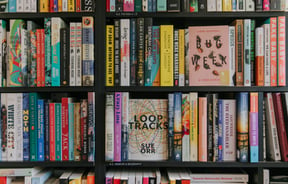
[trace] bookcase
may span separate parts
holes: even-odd
[[[225,92],[259,92],[259,130],[263,130],[262,123],[263,101],[265,92],[284,92],[288,91],[287,85],[283,87],[259,87],[255,86],[249,87],[230,87],[200,86],[194,87],[190,86],[180,87],[157,87],[135,86],[125,87],[121,86],[113,87],[105,87],[105,80],[106,74],[105,51],[106,45],[105,40],[106,28],[106,24],[114,19],[125,18],[152,17],[155,24],[172,24],[179,28],[188,25],[205,25],[224,24],[228,24],[237,18],[251,18],[262,21],[269,17],[276,16],[286,16],[286,26],[287,24],[287,13],[283,12],[210,12],[201,11],[197,13],[187,13],[183,12],[177,13],[172,12],[154,13],[134,13],[126,12],[106,13],[106,2],[103,0],[96,0],[95,12],[79,12],[39,13],[0,13],[0,19],[31,19],[37,21],[42,21],[44,17],[60,17],[66,20],[81,20],[82,16],[94,16],[94,35],[95,41],[94,45],[95,71],[95,77],[94,86],[90,87],[14,87],[0,88],[0,93],[34,92],[45,93],[54,93],[69,92],[75,94],[92,91],[95,92],[95,100],[96,116],[95,123],[96,145],[95,162],[91,163],[83,162],[51,162],[47,161],[43,162],[0,162],[0,168],[28,167],[41,166],[55,168],[94,168],[95,172],[95,183],[104,183],[106,170],[110,168],[135,168],[139,167],[148,168],[158,167],[163,168],[183,167],[197,169],[202,169],[211,170],[216,169],[224,172],[230,169],[242,169],[249,173],[249,182],[254,183],[255,179],[259,183],[263,183],[263,169],[283,170],[288,170],[288,164],[284,162],[263,161],[263,133],[259,131],[259,163],[222,162],[178,162],[174,161],[152,162],[105,162],[105,94],[108,92],[129,92],[137,97],[150,96],[159,96],[174,92],[197,92],[201,93],[212,92],[220,93]],[[286,45],[286,52],[288,51]]]

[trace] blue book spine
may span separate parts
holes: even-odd
[[[69,160],[72,161],[74,160],[74,103],[68,103],[68,107],[69,117],[68,122],[69,120]]]
[[[54,0],[54,12],[58,12],[58,0]]]
[[[174,160],[178,161],[182,161],[182,115],[181,111],[182,107],[182,95],[180,92],[176,92],[175,94],[174,92]]]
[[[148,12],[152,12],[152,6],[153,8],[152,0],[148,0]]]
[[[152,12],[156,12],[157,10],[157,0],[152,0]]]
[[[136,50],[136,19],[132,18],[130,21],[130,84],[131,86],[135,86],[137,81],[136,76],[137,59]]]
[[[55,160],[57,161],[61,161],[62,159],[62,136],[61,131],[62,133],[61,115],[61,103],[55,103]]]
[[[159,38],[160,27],[158,26],[152,26],[152,55],[151,78],[152,86],[159,86],[159,77],[157,80],[157,76],[159,76],[160,64],[159,47],[160,49],[160,36]]]
[[[38,149],[37,156],[37,160],[39,161],[43,161],[45,160],[44,153],[44,100],[42,99],[38,99],[37,102],[38,110],[37,108],[38,116],[38,122],[37,139]]]
[[[50,160],[50,135],[49,137],[50,133],[50,127],[49,120],[50,122],[49,111],[49,106],[50,100],[49,100],[45,102],[44,112],[44,116],[45,132],[45,139],[44,144],[45,142],[45,147],[44,152],[45,160],[48,161]]]
[[[93,92],[88,92],[88,160],[89,162],[93,162],[95,159],[95,93]],[[128,150],[127,153],[128,155]]]
[[[29,137],[29,94],[27,93],[23,93],[23,161],[29,161],[30,159],[30,154]]]
[[[9,0],[8,3],[8,12],[16,12],[16,0]]]
[[[174,138],[174,94],[170,93],[172,94],[168,94],[168,158],[169,160],[173,160],[174,156]]]
[[[52,171],[45,170],[47,171],[41,171],[39,174],[39,176],[37,176],[38,174],[36,176],[32,176],[31,180],[31,184],[44,184],[47,179],[52,175]],[[42,172],[46,172],[44,173],[42,175]]]
[[[218,161],[223,161],[223,101],[220,99],[219,98],[218,105]]]

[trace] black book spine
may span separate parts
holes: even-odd
[[[208,94],[206,95],[207,97],[207,154],[207,161],[213,161],[213,151],[214,153],[213,146],[213,98],[212,94]]]
[[[61,70],[60,77],[61,86],[68,86],[69,84],[69,50],[70,52],[69,43],[69,29],[67,28],[61,28],[60,31],[60,51],[61,49],[60,56],[60,61],[61,59],[60,66]]]
[[[167,0],[167,11],[170,12],[180,12],[180,6],[181,8],[180,1],[181,0]]]
[[[123,12],[123,0],[116,0],[116,12]]]
[[[144,18],[137,18],[136,33],[137,41],[137,55],[138,59],[137,66],[137,84],[140,86],[144,86],[144,56],[145,48],[144,44],[145,40],[144,35]]]
[[[256,0],[256,6],[255,4],[256,9],[255,7],[256,11],[262,11],[263,5],[262,4],[262,0]]]
[[[130,85],[132,86],[136,86],[137,82],[136,77],[137,57],[136,52],[136,42],[137,44],[136,35],[136,19],[132,18],[130,21]]]
[[[81,0],[81,11],[86,11],[90,12],[94,11],[95,7],[95,2],[97,1],[93,0]]]
[[[50,128],[49,121],[50,123],[49,108],[49,103],[52,101],[50,100],[46,101],[45,100],[44,111],[44,123],[45,127],[44,138],[44,146],[45,144],[44,151],[44,156],[46,161],[50,161]]]

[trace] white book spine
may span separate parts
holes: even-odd
[[[14,93],[14,97],[16,100],[15,107],[14,122],[15,130],[15,153],[16,161],[23,161],[23,118],[22,114],[23,110],[23,94],[21,93]]]
[[[16,1],[17,5],[16,8],[16,12],[23,12],[24,8],[24,2],[23,1],[25,0],[18,0]]]
[[[144,12],[148,12],[148,0],[142,0],[142,11]]]
[[[244,86],[251,86],[251,20],[249,19],[244,19]]]
[[[75,22],[71,22],[70,25],[70,55],[69,53],[70,61],[69,69],[70,81],[69,79],[70,86],[75,86],[76,84],[76,52],[75,46],[76,38],[76,24]]]
[[[62,0],[62,10],[63,12],[67,12],[68,10],[68,0]]]
[[[7,93],[7,133],[7,152],[8,158],[7,156],[7,161],[16,161],[17,157],[16,156],[16,125],[15,121],[16,113],[16,108],[17,100],[15,94],[11,93]]]
[[[30,11],[28,12],[37,12],[37,0],[30,0]]]
[[[271,93],[267,93],[267,97],[265,102],[266,114],[266,129],[267,135],[266,133],[267,141],[267,150],[268,158],[270,158],[275,161],[280,161],[281,159],[279,143],[278,135],[277,130],[275,113],[273,103],[272,95]]]
[[[245,3],[246,5],[246,0],[237,0],[237,11],[245,11],[246,6]]]
[[[24,10],[22,11],[27,12],[31,11],[30,10],[31,1],[30,3],[31,0],[24,0]]]
[[[233,79],[235,75],[235,58],[236,60],[235,55],[235,27],[233,26],[229,26],[229,49],[230,47],[229,51],[230,65],[230,86],[234,86],[234,81]]]
[[[236,100],[223,100],[224,103],[223,108],[223,160],[226,161],[236,161]]]
[[[75,55],[76,61],[75,60],[76,65],[76,86],[81,86],[82,84],[82,23],[77,22],[76,25],[76,40],[75,44],[76,56]]]
[[[209,12],[213,12],[217,11],[216,4],[216,0],[207,0],[207,11]]]
[[[288,11],[288,0],[285,0],[285,11]]]
[[[246,11],[255,11],[255,1],[253,0],[246,0]]]
[[[120,31],[121,37],[120,35],[121,55],[121,78],[120,85],[123,86],[129,86],[130,84],[130,48],[129,50],[130,44],[130,20],[128,19],[121,19],[120,22]]]
[[[114,94],[112,93],[110,94],[106,94],[106,100],[105,119],[105,160],[108,161],[113,161],[114,159]]]
[[[190,101],[190,134],[189,132],[190,140],[190,161],[198,161],[198,93],[194,92],[191,92],[190,95],[189,99]]]
[[[25,176],[24,179],[24,183],[27,184],[31,184],[31,182],[32,176]]]
[[[28,50],[28,39],[27,30],[23,28],[21,30],[21,65],[22,81],[23,79],[22,83],[24,87],[26,83],[27,85],[28,76],[27,78],[28,72],[28,55],[27,57],[28,53],[27,54]]]
[[[263,25],[264,31],[264,86],[270,86],[270,76],[271,78],[270,71],[270,24],[265,24]]]
[[[191,114],[190,111],[190,96],[189,94],[182,94],[182,106],[183,108],[183,105],[187,112],[184,114],[183,110],[182,113],[182,128],[183,126],[182,135],[182,161],[190,161],[190,138],[189,134],[184,134],[183,136],[183,132],[187,132],[191,133],[189,131],[190,127],[190,119],[189,115]],[[184,115],[188,113],[189,114],[188,117],[189,117],[188,119],[184,119],[183,116]],[[188,122],[188,127],[186,128],[187,120]],[[188,107],[189,107],[189,108],[185,108]]]
[[[270,182],[270,174],[269,169],[263,169],[263,184],[269,184]]]
[[[216,0],[216,8],[217,12],[222,12],[222,0]]]

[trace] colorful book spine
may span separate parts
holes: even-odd
[[[105,161],[114,161],[114,121],[114,115],[115,117],[114,108],[114,93],[108,93],[106,94],[105,111]]]
[[[129,119],[128,121],[129,115],[129,93],[127,92],[123,92],[122,95],[122,100],[121,98],[122,104],[122,115],[121,134],[121,161],[127,161],[128,159],[128,127]]]
[[[29,116],[29,93],[23,93],[23,109],[22,113],[23,117],[23,161],[28,161],[30,160],[30,156],[29,135]]]
[[[114,86],[114,26],[112,25],[107,25],[106,28],[106,86]]]
[[[29,78],[29,87],[35,87],[37,84],[37,68],[36,70],[37,64],[37,48],[36,41],[37,43],[36,33],[36,29],[34,29],[30,31],[30,41],[31,45],[30,46],[30,60],[28,57],[28,67],[30,64],[30,72],[28,76]]]
[[[43,161],[45,160],[44,153],[45,155],[44,148],[45,150],[44,137],[44,104],[45,106],[44,101],[43,99],[38,99],[37,102],[37,121],[38,125],[37,136],[37,144],[38,149],[37,154],[37,161]]]
[[[114,128],[114,161],[119,162],[121,161],[121,133],[122,115],[122,93],[120,92],[116,92],[115,95],[115,106]]]
[[[258,86],[263,86],[264,84],[264,32],[263,27],[257,27],[255,30],[255,55],[256,59],[255,60],[256,64],[255,71],[256,69],[255,78],[255,84]]]
[[[249,154],[248,149],[249,149],[248,145],[249,135],[249,120],[248,115],[249,101],[249,97],[247,92],[240,92],[242,93],[238,93],[236,97],[237,99],[237,145],[238,158],[237,159],[241,162],[248,162],[249,158]]]
[[[251,45],[250,39],[251,41],[251,19],[244,19],[244,53],[244,86],[251,86],[251,72],[250,74],[251,68],[251,64],[250,57],[251,47],[250,43]]]
[[[60,51],[60,29],[64,27],[64,23],[62,19],[58,17],[52,17],[51,20],[51,38],[52,62],[52,80],[51,85],[54,86],[60,86]]]
[[[70,137],[69,136],[69,104],[72,103],[72,98],[67,97],[63,97],[61,100],[61,128],[62,138],[61,136],[62,142],[62,160],[65,161],[69,160],[69,138],[72,138]]]
[[[80,116],[81,110],[81,104],[79,102],[75,102],[77,103],[74,103],[74,135],[74,161],[80,161],[81,159],[81,138],[80,140],[81,134],[81,120]]]
[[[213,115],[212,119],[213,125],[212,130],[213,128],[213,162],[218,161],[218,145],[219,129],[218,118],[219,120],[218,113],[218,100],[219,98],[217,93],[213,93],[215,94],[212,94],[212,103]]]
[[[93,17],[83,17],[82,20],[82,44],[83,54],[82,61],[83,59],[82,67],[83,65],[82,78],[82,82],[83,86],[94,86],[94,39],[94,21]]]
[[[58,1],[62,1],[60,0],[54,0],[54,7],[53,5],[54,12],[58,12],[59,10],[59,6]]]
[[[87,131],[88,123],[87,125],[88,108],[88,104],[87,99],[81,99],[80,102],[81,107],[80,116],[80,135],[81,153],[81,161],[86,161],[88,160],[87,156],[88,148],[88,142]]]
[[[144,62],[145,55],[144,51],[145,51],[144,47],[145,43],[144,34],[144,18],[137,18],[136,32],[137,44],[137,61],[138,59],[137,66],[137,76],[136,74],[137,80],[137,84],[140,86],[144,86],[144,71],[145,67]]]
[[[88,92],[88,134],[87,132],[88,138],[88,160],[89,162],[93,162],[95,159],[95,92]]]
[[[145,66],[145,71],[144,75],[145,79],[144,80],[145,86],[152,86],[152,64],[153,60],[152,53],[152,27],[153,21],[152,23],[152,18],[145,18],[144,22],[144,26],[145,30],[144,29],[145,37],[145,62],[144,60]]]
[[[51,86],[51,64],[52,66],[51,59],[51,18],[44,18],[44,22],[45,38],[45,86]]]
[[[28,63],[28,33],[26,29],[21,29],[21,70],[22,82],[22,86],[28,86],[28,66],[27,61]]]
[[[54,0],[50,0],[49,7],[49,12],[54,12]]]
[[[42,12],[49,12],[49,0],[40,0],[39,5],[39,11]]]
[[[232,2],[232,11],[238,11],[237,7],[238,9],[239,7],[238,8],[238,3],[239,1],[239,3],[243,1],[244,0],[240,0],[237,2],[237,0],[232,0],[231,4]],[[239,10],[240,12],[240,9]]]
[[[189,99],[190,101],[190,139],[190,161],[198,161],[198,93],[192,93],[191,91]]]
[[[175,28],[174,33],[173,48],[174,50],[173,57],[174,63],[173,61],[174,69],[173,67],[174,71],[173,75],[174,81],[173,79],[174,83],[173,81],[174,86],[179,86],[179,32],[178,28],[177,31]]]
[[[211,94],[206,94],[207,102],[207,161],[213,161],[213,150],[214,152],[213,143],[213,95]]]
[[[61,161],[62,159],[62,135],[61,137],[62,130],[61,113],[61,103],[55,103],[55,160],[57,161]]]
[[[256,92],[251,92],[250,95],[250,104],[249,123],[249,139],[250,151],[249,149],[250,157],[250,162],[255,163],[259,162],[259,150],[258,131],[258,93]]]
[[[74,112],[74,103],[68,103],[68,114],[71,114],[68,117],[69,135],[68,133],[69,139],[69,147],[68,145],[69,151],[68,149],[69,153],[69,161],[73,161],[74,159],[74,115],[72,115]]]
[[[189,137],[190,131],[190,97],[189,99],[190,95],[188,94],[182,94],[182,104],[181,108],[182,116],[182,128],[183,126],[182,135],[182,161],[190,161],[190,135]]]
[[[38,146],[37,143],[37,134],[38,126],[37,122],[38,118],[37,109],[38,108],[37,106],[38,94],[36,93],[29,93],[29,121],[30,119],[29,124],[30,130],[29,128],[30,138],[30,161],[37,161]]]
[[[75,86],[76,84],[76,52],[75,48],[76,36],[76,23],[74,22],[70,22],[70,50],[69,54],[70,60],[70,65],[69,70],[70,68],[69,75],[70,75],[69,80],[69,85],[71,86]]]
[[[180,93],[174,93],[174,160],[178,161],[182,161],[182,116],[181,112],[182,102],[182,94]]]
[[[36,62],[36,78],[37,82],[36,86],[39,87],[41,87],[42,78],[41,77],[42,73],[41,75],[42,70],[41,72],[41,66],[43,61],[42,60],[41,53],[42,51],[40,43],[41,45],[41,29],[36,29],[36,53],[37,57]]]
[[[173,86],[173,40],[173,25],[161,25],[160,28],[160,41],[161,39],[160,46],[160,85],[163,86]]]
[[[281,16],[277,17],[277,55],[278,63],[277,61],[278,86],[286,86],[286,38],[285,36],[286,34],[285,29],[286,31],[286,27],[285,22],[286,24],[285,16]]]
[[[134,12],[134,0],[124,0],[123,5],[123,11],[126,12]]]
[[[121,70],[120,85],[123,86],[129,86],[130,84],[130,19],[120,19],[120,54]]]
[[[14,120],[16,112],[16,96],[12,93],[7,93],[7,115],[7,161],[16,161],[16,129],[16,124]]]
[[[75,1],[73,0],[68,0],[68,11],[70,12],[74,12],[75,10]]]
[[[174,95],[175,94],[171,93],[169,94],[168,95],[168,159],[170,160],[174,160]]]
[[[137,19],[134,18],[130,19],[130,85],[132,86],[136,86],[137,82],[136,73],[137,62],[137,58],[136,51],[137,53],[136,46],[137,42],[136,37],[136,20]]]
[[[265,11],[269,11],[270,9],[270,1],[268,0],[263,0],[262,4],[263,6],[262,10]]]
[[[270,81],[270,70],[271,72],[270,65],[270,21],[266,21],[263,25],[264,35],[264,86],[270,86],[271,82]],[[270,20],[269,18],[268,20]]]
[[[75,48],[76,52],[75,59],[76,68],[75,70],[76,82],[76,86],[81,86],[82,84],[82,67],[83,69],[82,60],[82,52],[83,54],[82,45],[82,23],[78,22],[76,24],[75,43]]]
[[[270,78],[271,86],[277,86],[277,17],[271,17],[270,20],[270,73],[271,77]]]
[[[198,98],[199,104],[199,117],[199,127],[198,148],[198,161],[203,162],[207,162],[207,155],[208,157],[207,148],[207,110],[207,97],[200,97]]]
[[[185,47],[184,45],[185,53],[185,68],[184,66],[185,70],[184,68],[185,72],[184,70],[185,74],[185,86],[189,86],[189,60],[190,62],[189,57],[189,29],[185,29]]]
[[[56,137],[55,128],[55,103],[51,103],[53,102],[49,103],[49,121],[50,137],[49,141],[50,143],[50,161],[55,161],[56,159],[55,160],[56,155],[54,154],[56,154],[55,147],[55,135]]]
[[[230,0],[223,0],[222,3],[222,11],[225,12],[232,11],[232,1]]]
[[[154,86],[160,86],[160,52],[159,54],[160,46],[160,34],[159,36],[160,27],[158,26],[152,26],[152,56],[153,60],[151,68],[152,68],[151,73],[151,78],[153,87]]]
[[[179,86],[185,86],[185,50],[184,46],[185,42],[185,30],[183,29],[179,29],[179,49],[178,47],[179,51],[178,54],[179,58],[178,56],[179,64]]]
[[[167,1],[165,0],[157,0],[157,12],[166,12],[167,10]]]
[[[4,64],[6,59],[7,43],[6,25],[6,21],[4,20],[0,20],[0,68],[4,67],[6,65]],[[1,68],[0,73],[0,86],[3,87],[4,85],[4,73]]]
[[[218,160],[216,161],[223,161],[223,109],[224,101],[223,99],[219,99],[218,102]]]

